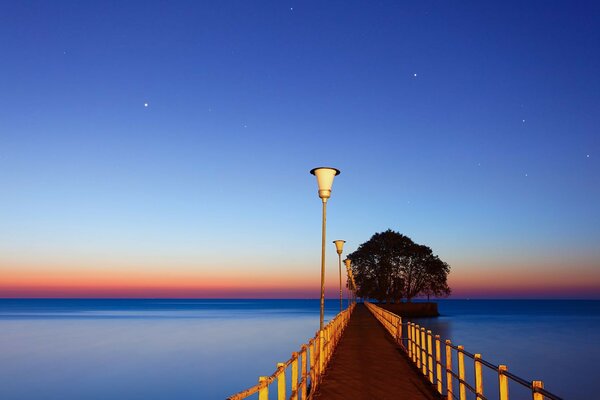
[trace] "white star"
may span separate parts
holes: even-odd
[[[523,119],[522,122],[525,123],[525,119]]]
[[[417,77],[417,73],[414,73],[413,76],[416,77]]]
[[[290,7],[290,11],[293,11],[293,7]]]
[[[588,154],[585,156],[588,158],[591,156]]]
[[[526,172],[525,177],[528,177],[528,174]]]
[[[145,106],[147,108],[149,105],[148,101],[147,103],[146,101],[144,104],[144,108]]]

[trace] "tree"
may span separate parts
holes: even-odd
[[[347,257],[351,260],[357,288],[357,293],[360,297],[373,298],[381,302],[400,302],[404,297],[409,303],[415,296],[424,295],[445,296],[449,295],[450,289],[447,285],[447,276],[450,270],[449,265],[438,258],[429,247],[414,243],[409,237],[388,229],[386,232],[376,233],[366,242],[360,245],[358,249]]]

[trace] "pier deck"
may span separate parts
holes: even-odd
[[[357,304],[338,346],[335,351],[319,386],[313,398],[321,400],[338,399],[361,399],[370,400],[401,399],[405,400],[420,399],[440,399],[440,395],[436,393],[428,381],[414,367],[400,348],[389,334],[363,304]]]

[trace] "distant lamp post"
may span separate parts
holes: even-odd
[[[342,283],[341,266],[341,256],[343,251],[343,247],[345,242],[344,240],[336,240],[332,242],[335,244],[335,245],[338,256],[339,262],[339,278],[340,300],[340,312],[342,311],[343,307]]]
[[[356,283],[354,283],[354,275],[352,272],[352,267],[351,265],[352,261],[348,258],[344,259],[344,263],[346,263],[346,270],[348,273],[348,278],[349,282],[348,286],[351,288],[352,294],[352,301],[356,303]]]
[[[325,261],[326,223],[326,204],[331,194],[331,189],[334,177],[340,173],[340,171],[334,168],[326,167],[319,167],[311,170],[310,173],[316,176],[318,185],[318,194],[322,201],[322,243],[321,266],[321,285],[320,308],[320,330],[323,330],[324,314],[324,292],[325,270]]]
[[[351,260],[349,259],[345,259],[344,262],[346,266],[347,272],[347,283],[348,289],[353,293],[352,297],[354,297],[354,290],[351,278]],[[348,301],[350,304],[350,296],[348,296]]]

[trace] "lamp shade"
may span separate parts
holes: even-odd
[[[343,251],[343,247],[345,242],[344,240],[336,240],[332,242],[335,244],[337,253],[340,255],[341,255]]]
[[[333,180],[336,175],[340,174],[340,171],[334,168],[326,167],[319,167],[311,170],[310,173],[316,176],[319,190],[318,188],[319,197],[325,201],[330,197]]]

